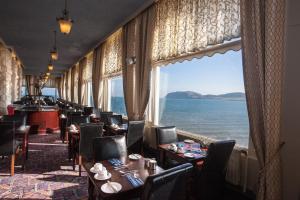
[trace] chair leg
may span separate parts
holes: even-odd
[[[15,154],[12,154],[11,157],[11,176],[14,176],[14,172],[15,162]]]
[[[73,166],[73,171],[75,171],[76,163],[76,154],[72,154],[74,155],[73,158],[73,162],[72,160]]]
[[[80,154],[78,157],[79,173],[80,178],[81,176],[81,171],[82,167],[81,169],[82,165],[82,158]]]

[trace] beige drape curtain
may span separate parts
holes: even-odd
[[[71,95],[71,102],[75,102],[74,97],[75,83],[75,67],[77,66],[73,66],[71,69],[71,89],[70,87],[71,91],[70,89],[71,93],[70,91]]]
[[[100,104],[103,111],[109,111],[111,106],[110,104],[110,100],[109,99],[111,95],[110,92],[110,83],[109,79],[104,79],[102,82],[102,87],[99,89],[103,92],[102,93],[100,96]]]
[[[84,81],[83,77],[85,68],[87,63],[87,61],[86,57],[81,60],[80,59],[79,65],[78,82],[78,103],[84,105],[85,99],[85,92]]]
[[[192,55],[196,58],[201,51],[200,58],[206,54],[211,55],[210,51],[204,52],[212,46],[215,46],[231,39],[240,37],[240,0],[160,0],[157,4],[157,13],[154,37],[153,50],[153,56],[152,58],[156,65],[160,65],[155,62],[162,62],[165,64],[185,60],[184,56]],[[220,48],[221,52],[225,52],[223,48]],[[218,51],[218,49],[213,49],[214,53]],[[238,46],[234,45],[234,49],[238,48]],[[227,46],[227,50],[232,48]]]
[[[78,78],[79,68],[79,64],[76,64],[74,70],[75,68],[74,79],[74,89],[73,87],[74,93],[74,102],[77,103],[78,103]]]
[[[33,95],[33,89],[31,83],[31,75],[25,75],[26,85],[26,87],[28,95]]]
[[[244,75],[245,87],[248,109],[250,125],[250,132],[257,156],[260,168],[259,183],[259,189],[257,195],[258,200],[278,200],[282,198],[281,171],[280,150],[283,145],[280,140],[280,123],[281,109],[282,87],[282,80],[284,60],[284,38],[285,16],[285,0],[267,0],[263,1],[255,0],[241,0],[241,13],[243,57]]]
[[[55,80],[55,86],[58,92],[59,97],[61,97],[61,77],[56,77]]]
[[[100,103],[100,96],[104,94],[100,90],[100,89],[103,83],[102,82],[103,75],[102,68],[103,70],[102,64],[103,60],[102,49],[102,45],[101,45],[95,49],[93,55],[94,58],[93,59],[92,78],[92,89],[94,106],[95,108],[99,108],[101,106]]]
[[[128,117],[129,120],[140,120],[144,119],[144,115],[149,99],[150,90],[151,64],[152,49],[154,28],[155,11],[155,6],[152,6],[145,11],[128,24],[124,26],[123,34],[123,82],[125,103]],[[130,58],[136,58],[135,64],[131,65],[126,62]]]
[[[65,74],[65,100],[68,100],[68,71],[66,71]]]

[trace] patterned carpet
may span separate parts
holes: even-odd
[[[24,172],[21,168],[21,156],[16,160],[15,174],[12,178],[10,175],[10,161],[8,158],[0,159],[0,199],[6,200],[15,199],[53,199],[64,200],[83,199],[87,199],[87,178],[84,172],[80,178],[78,175],[78,170],[74,171],[72,169],[72,162],[68,161],[67,156],[67,145],[62,143],[59,139],[59,134],[54,134],[52,135],[31,135],[29,142],[29,157],[26,163],[26,168]]]

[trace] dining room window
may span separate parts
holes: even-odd
[[[111,111],[115,113],[122,114],[123,116],[127,116],[125,105],[123,89],[123,80],[122,76],[118,76],[118,77],[111,78]]]
[[[249,138],[249,128],[244,86],[241,49],[238,51],[228,51],[223,54],[216,54],[211,57],[206,56],[200,59],[193,59],[189,61],[179,62],[160,67],[159,102],[159,126],[175,125],[179,129],[184,131],[209,137],[215,139],[220,140],[235,139],[240,146],[247,147]]]

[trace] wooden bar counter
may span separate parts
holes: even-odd
[[[59,116],[58,109],[54,107],[38,107],[40,108],[34,107],[28,107],[20,109],[21,112],[26,112],[27,114],[27,122],[30,126],[35,127],[36,127],[36,131],[38,134],[53,133],[58,132],[59,130]]]

